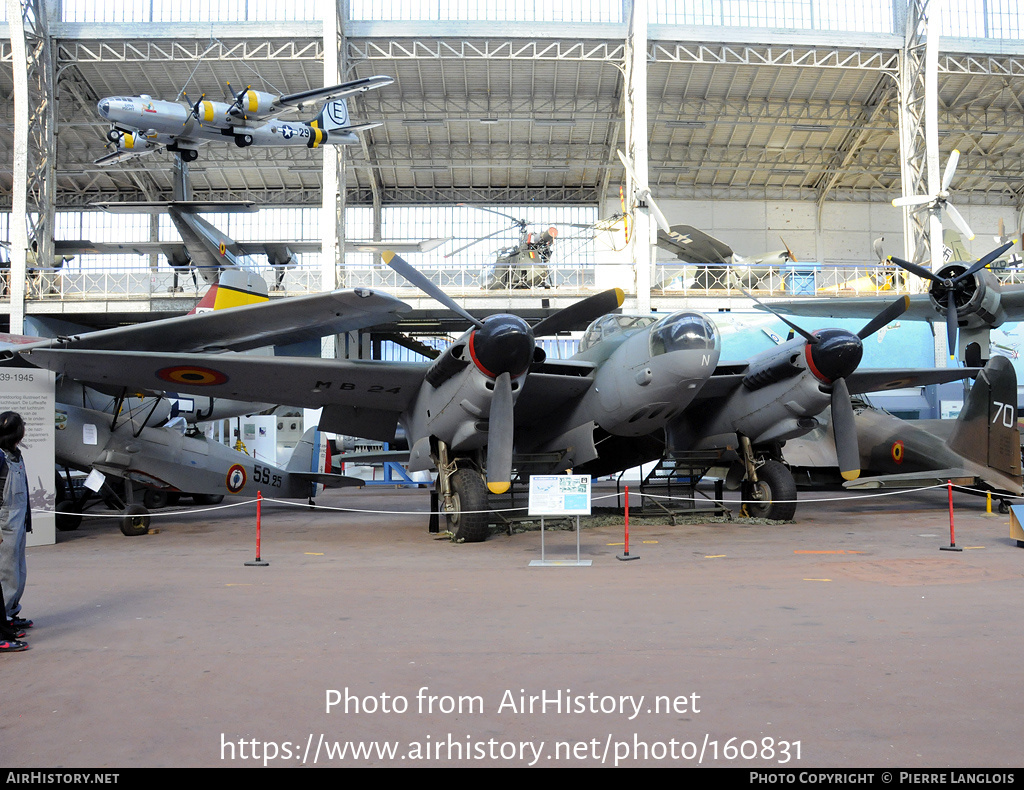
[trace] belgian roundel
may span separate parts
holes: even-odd
[[[891,457],[896,464],[901,464],[903,459],[904,451],[904,443],[902,440],[898,440],[893,443],[891,450]]]
[[[156,371],[156,375],[159,379],[177,384],[205,386],[223,384],[228,381],[228,376],[216,370],[198,366],[173,366]]]
[[[237,463],[229,468],[225,481],[226,487],[230,493],[235,494],[243,489],[247,480],[247,475],[244,467]]]

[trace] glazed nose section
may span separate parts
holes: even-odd
[[[110,103],[108,99],[104,99],[99,102],[97,106],[98,111],[101,116],[105,118],[109,116]]]
[[[496,315],[485,320],[484,326],[474,331],[470,338],[470,352],[473,360],[479,369],[487,375],[495,378],[503,373],[508,373],[514,378],[525,372],[529,366],[534,356],[535,340],[529,324],[520,317],[511,315]]]
[[[807,345],[807,357],[815,376],[826,383],[831,383],[854,372],[860,363],[863,355],[862,340],[856,335],[843,329],[826,329],[814,333],[820,342]]]

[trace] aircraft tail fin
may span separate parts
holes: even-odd
[[[348,129],[351,124],[346,99],[336,99],[325,103],[311,125],[328,132],[343,129]]]
[[[947,229],[943,233],[944,255],[944,263],[950,261],[973,262],[974,258],[967,250],[963,242],[961,234],[957,230]]]
[[[326,436],[314,426],[305,431],[295,448],[286,466],[286,470],[290,472],[311,473],[319,473],[330,472],[331,464],[330,446]]]
[[[365,482],[359,479],[331,473],[331,459],[330,444],[326,436],[315,427],[306,430],[295,449],[285,468],[289,473],[310,483],[310,497],[315,497],[324,487],[362,486]]]
[[[200,301],[190,313],[194,314],[269,301],[267,283],[257,274],[243,270],[227,269],[221,272],[217,283],[212,284]]]
[[[968,459],[1014,477],[1021,477],[1020,435],[1017,418],[1017,378],[1009,359],[997,356],[992,358],[978,376],[969,394],[948,442],[950,448]]]

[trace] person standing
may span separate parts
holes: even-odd
[[[21,630],[33,626],[32,621],[20,617],[21,599],[25,589],[26,577],[26,549],[27,533],[31,531],[31,514],[27,476],[23,456],[18,446],[25,435],[25,422],[17,412],[7,411],[0,414],[0,537],[0,586],[4,591],[6,618],[14,629]]]

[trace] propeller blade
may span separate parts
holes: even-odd
[[[386,264],[419,289],[467,320],[477,328],[482,328],[484,323],[474,317],[459,305],[425,276],[400,256],[389,250],[381,252],[381,257]]]
[[[941,192],[947,192],[955,174],[955,172],[960,156],[960,150],[954,149],[951,153],[944,172],[941,184]]]
[[[928,269],[893,256],[889,256],[887,260],[917,276],[937,282],[943,282],[943,280]]]
[[[916,195],[918,196],[908,196],[897,198],[892,201],[892,205],[895,207],[922,206],[934,201],[934,196]]]
[[[785,242],[784,238],[780,236],[780,240],[783,244],[786,250],[787,255],[790,262],[797,263],[798,261],[794,254],[787,243]]]
[[[884,243],[884,236],[875,239],[873,243],[873,249],[881,265],[885,262],[885,258],[883,245]]]
[[[949,354],[951,358],[955,357],[958,322],[956,306],[956,296],[954,288],[949,288],[947,292],[947,313],[946,317],[947,335],[947,346]]]
[[[646,189],[647,184],[641,184],[631,164],[625,154],[621,150],[617,150],[616,152],[625,169],[632,180],[639,190],[643,190]]]
[[[534,337],[550,336],[559,332],[572,330],[588,324],[596,318],[611,312],[620,307],[624,300],[624,292],[620,289],[614,288],[592,296],[568,306],[545,318],[533,327]]]
[[[951,203],[946,202],[944,208],[954,225],[966,236],[968,240],[973,240],[975,235],[964,218],[956,208]]]
[[[991,251],[972,265],[970,268],[952,280],[954,285],[969,277],[981,269],[984,268],[997,259],[1005,252],[1013,246],[1014,242],[1010,241]]]
[[[831,409],[831,417],[834,441],[841,475],[846,480],[856,480],[860,474],[860,455],[854,414],[847,384],[844,378],[839,378],[832,384]]]
[[[659,226],[665,233],[670,233],[671,229],[666,217],[658,206],[648,188],[645,192],[645,202],[647,203]]]
[[[818,338],[809,332],[803,329],[773,309],[767,304],[760,301],[750,293],[741,287],[740,290],[746,296],[766,310],[774,315],[788,326],[806,339],[810,344],[814,345],[819,342]]]
[[[909,306],[910,295],[905,295],[900,297],[888,306],[860,330],[857,335],[861,340],[865,339],[904,313]]]
[[[491,402],[488,426],[487,471],[487,487],[492,494],[502,494],[508,491],[511,481],[514,432],[514,405],[509,372],[504,372],[497,377]]]
[[[671,233],[671,228],[665,216],[655,201],[647,183],[641,181],[629,160],[621,150],[615,151],[635,186],[637,199],[647,204],[660,228],[667,233]]]

